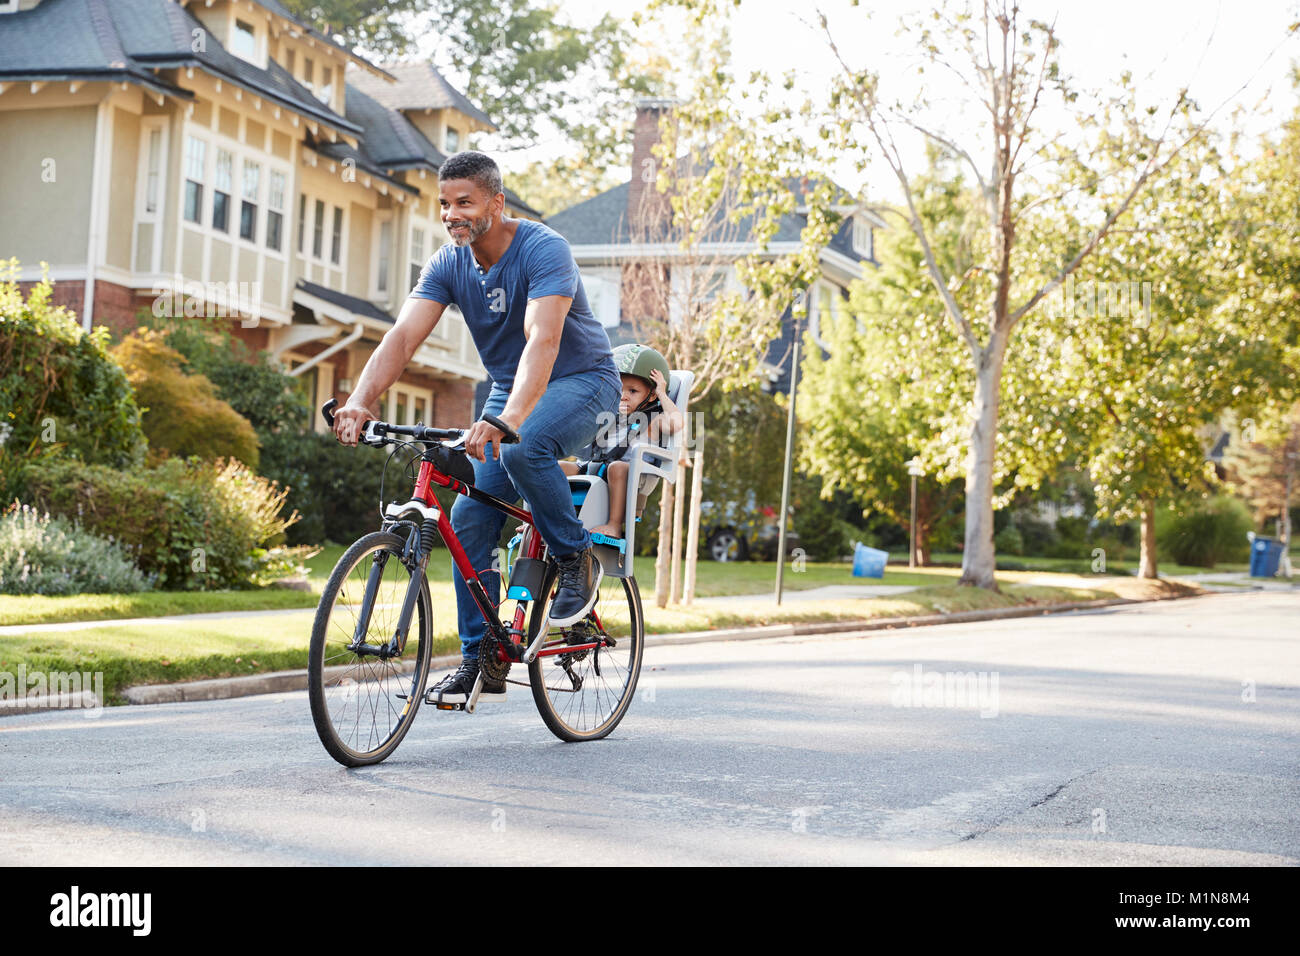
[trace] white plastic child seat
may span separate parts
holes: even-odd
[[[677,460],[681,454],[687,431],[684,424],[677,432],[665,438],[663,445],[646,442],[634,444],[629,450],[629,470],[624,518],[625,550],[603,544],[596,544],[595,551],[606,574],[626,578],[633,574],[633,558],[637,518],[647,498],[658,484],[660,477],[675,482]],[[580,514],[587,529],[608,520],[608,487],[602,479],[588,480],[591,476],[574,476],[568,479],[577,499],[582,488],[585,493]],[[694,372],[682,370],[670,370],[668,395],[685,419],[688,413],[690,391],[694,381]],[[592,498],[603,499],[603,505],[595,501],[587,502]]]

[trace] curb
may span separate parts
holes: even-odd
[[[966,611],[918,616],[807,623],[784,624],[678,633],[647,634],[646,647],[836,634],[846,636],[876,631],[1019,618],[1206,596],[1205,592],[1144,599],[1118,598],[1060,604]],[[305,668],[243,677],[220,678],[173,684],[138,685],[123,689],[122,696],[131,704],[154,704],[217,700],[265,694],[299,691],[307,688],[308,673]],[[0,717],[10,714],[27,714],[66,708],[70,704],[46,697],[0,702]],[[431,669],[456,666],[460,660],[460,654],[437,656],[431,660]]]

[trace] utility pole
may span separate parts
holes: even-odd
[[[779,523],[775,596],[776,603],[780,605],[782,601],[789,494],[792,475],[792,460],[796,415],[796,394],[799,365],[799,350],[800,344],[797,318],[793,320],[795,325],[790,385],[783,482]]]

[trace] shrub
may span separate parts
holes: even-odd
[[[101,328],[87,335],[70,311],[50,304],[53,287],[46,278],[34,286],[25,300],[16,280],[18,260],[0,261],[0,434],[0,490],[8,501],[20,491],[18,479],[26,462],[55,450],[89,463],[131,468],[145,459],[146,443],[137,406],[125,372],[108,353],[108,332]]]
[[[158,331],[143,329],[132,333],[115,350],[114,354],[126,370],[138,401],[144,410],[143,427],[153,449],[166,451],[180,457],[196,456],[204,459],[235,458],[256,469],[258,462],[258,439],[250,423],[218,396],[215,386],[204,375],[188,375],[183,371],[184,359],[180,354],[167,346]]]
[[[1020,530],[1013,524],[1009,524],[996,534],[994,543],[996,552],[1005,554],[1024,555],[1024,542]]]
[[[254,351],[211,319],[193,318],[170,318],[158,319],[148,316],[145,322],[160,331],[166,345],[183,355],[186,373],[205,375],[216,388],[220,397],[249,422],[264,443],[268,434],[285,430],[298,431],[307,415],[307,404],[300,391],[301,381],[286,374],[281,364],[269,361],[267,353]]]
[[[1247,561],[1249,556],[1249,544],[1245,534],[1254,527],[1249,510],[1243,502],[1227,496],[1218,496],[1182,514],[1176,514],[1162,510],[1157,513],[1157,542],[1161,555],[1183,565],[1212,568],[1220,561]]]
[[[154,581],[138,568],[121,544],[95,536],[65,519],[42,514],[29,507],[15,505],[0,516],[0,593],[11,594],[69,595],[83,593],[132,593],[150,589]]]
[[[79,519],[88,530],[121,541],[135,556],[140,569],[157,575],[160,585],[172,590],[201,590],[251,587],[295,569],[305,550],[289,551],[276,547],[297,515],[280,516],[286,493],[237,462],[207,462],[170,459],[153,468],[125,474],[100,466],[79,466],[69,461],[55,461],[43,468],[30,470],[25,479],[34,503],[52,513]]]

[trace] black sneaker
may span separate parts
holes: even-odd
[[[425,702],[429,704],[448,703],[467,703],[479,673],[479,665],[476,658],[464,658],[456,671],[446,676],[434,686],[426,691]],[[480,692],[479,701],[498,701],[506,698],[506,689],[504,683],[490,681],[485,677],[483,686]]]
[[[598,594],[598,587],[603,577],[603,569],[589,548],[566,556],[557,556],[555,560],[559,568],[558,589],[550,609],[549,622],[551,626],[567,627],[583,619],[595,604]]]

